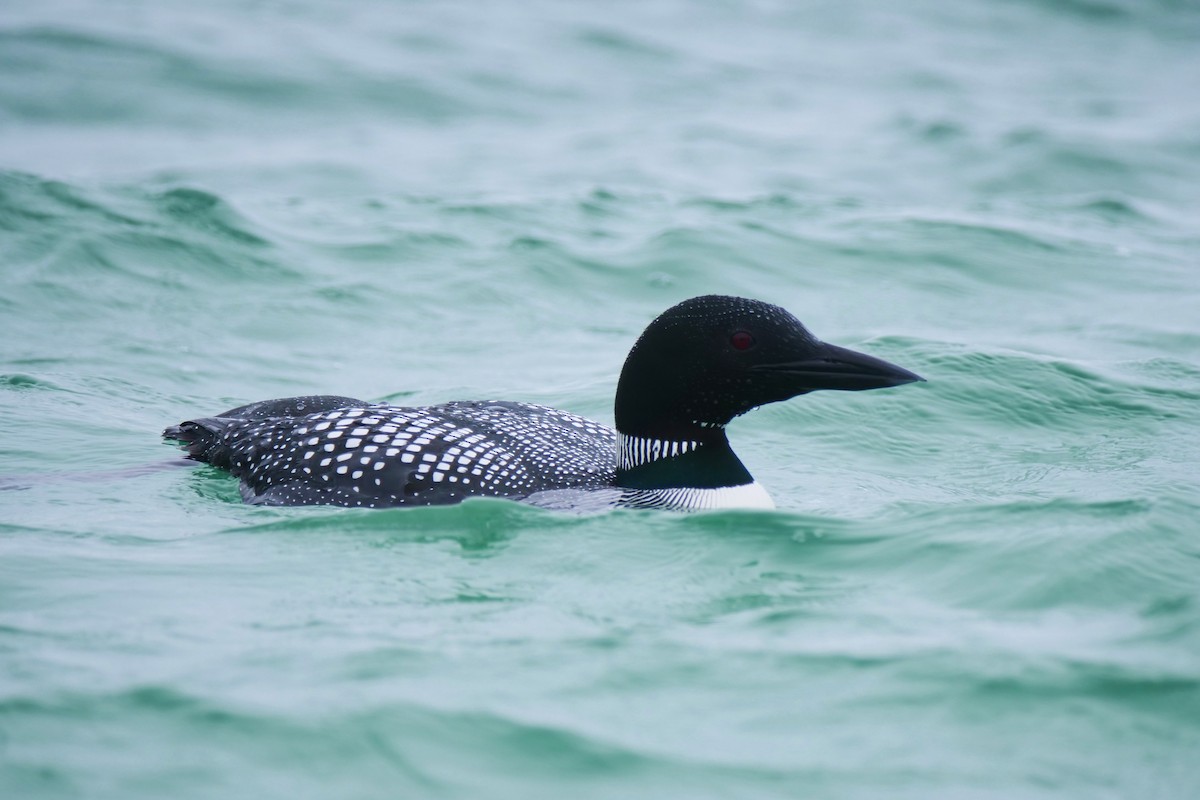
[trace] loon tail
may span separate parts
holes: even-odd
[[[185,451],[189,458],[215,466],[226,468],[230,468],[230,448],[223,440],[222,433],[234,420],[215,417],[187,421],[166,428],[162,434],[164,439],[176,441],[182,443],[181,449]]]
[[[365,401],[343,396],[312,395],[277,399],[252,403],[223,412],[215,416],[187,421],[166,428],[162,434],[164,439],[180,442],[188,458],[215,466],[227,469],[231,468],[230,449],[222,434],[232,425],[252,421],[266,420],[276,417],[295,417],[355,406],[364,407],[371,405]]]

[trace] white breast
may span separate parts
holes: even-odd
[[[755,481],[745,485],[715,488],[624,489],[619,504],[626,507],[683,510],[750,509],[775,509],[775,504],[765,489]]]
[[[746,485],[709,489],[694,489],[686,490],[690,495],[687,507],[697,509],[733,509],[737,508],[756,509],[772,509],[776,507],[768,492],[757,481]]]

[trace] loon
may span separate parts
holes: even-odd
[[[454,504],[473,496],[502,497],[553,508],[628,507],[692,510],[715,508],[773,508],[775,504],[732,451],[724,429],[732,419],[757,407],[821,389],[862,390],[896,386],[924,379],[887,361],[817,340],[793,315],[781,307],[746,298],[710,295],[682,301],[652,321],[631,349],[621,371],[615,397],[615,430],[580,416],[541,405],[503,401],[462,401],[423,407],[402,407],[339,396],[306,396],[263,401],[166,428],[163,438],[181,443],[189,458],[223,468],[239,478],[242,497],[247,503],[284,506],[317,504],[366,507]]]

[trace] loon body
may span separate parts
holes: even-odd
[[[756,407],[820,389],[857,390],[895,386],[923,379],[886,361],[818,341],[792,314],[777,306],[738,297],[707,296],[690,299],[667,310],[649,325],[627,356],[616,391],[615,430],[571,413],[539,405],[502,401],[455,402],[428,407],[402,407],[337,396],[315,396],[263,401],[169,427],[163,437],[182,443],[190,458],[226,469],[239,478],[244,500],[269,506],[321,504],[369,507],[452,504],[471,496],[505,497],[550,507],[580,509],[620,506],[679,509],[774,507],[769,495],[756,483],[729,446],[724,427],[731,419]]]

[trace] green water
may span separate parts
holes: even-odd
[[[0,798],[1191,798],[1200,796],[1200,93],[1200,7],[1191,2],[1082,1],[462,3],[156,2],[5,4],[0,35]],[[630,511],[575,518],[496,500],[375,512],[245,507],[231,478],[208,468],[142,469],[174,458],[157,434],[166,424],[262,398],[331,392],[415,404],[490,397],[546,403],[611,423],[612,390],[627,349],[648,320],[682,298],[713,291],[752,296],[790,308],[821,337],[917,370],[929,383],[860,394],[821,393],[759,410],[730,426],[735,448],[781,510],[680,515]]]

